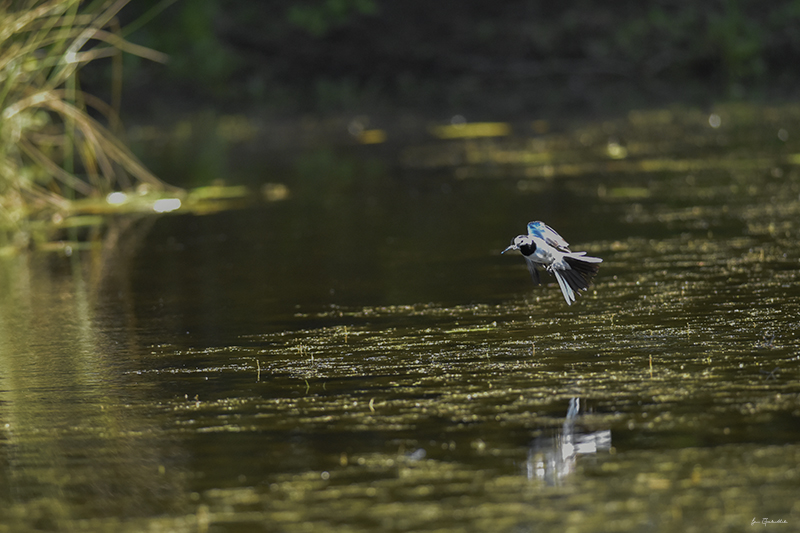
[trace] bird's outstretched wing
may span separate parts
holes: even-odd
[[[541,284],[539,271],[536,267],[536,263],[525,256],[525,261],[528,269],[532,278],[534,284],[538,285]]]
[[[527,227],[529,236],[539,237],[549,245],[563,252],[570,252],[569,247],[569,243],[553,229],[541,221],[533,221],[528,223]]]

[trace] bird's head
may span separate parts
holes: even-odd
[[[518,235],[512,240],[510,245],[500,253],[502,254],[511,250],[519,250],[525,255],[529,255],[536,250],[536,244],[530,236],[524,235]]]

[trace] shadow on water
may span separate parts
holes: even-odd
[[[791,127],[765,111],[763,120],[728,129],[684,116],[639,127],[608,123],[563,136],[451,141],[405,147],[401,152],[403,178],[376,176],[368,186],[355,180],[339,190],[290,183],[291,201],[202,217],[164,217],[140,231],[121,231],[117,245],[76,260],[40,255],[4,259],[0,284],[0,497],[0,530],[175,531],[661,531],[744,530],[763,518],[800,524],[796,490],[800,475],[798,358],[800,182]],[[545,219],[578,248],[605,259],[595,285],[568,308],[554,283],[534,288],[521,259],[498,254],[531,219]],[[446,166],[422,156],[451,153]]]

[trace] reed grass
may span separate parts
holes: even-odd
[[[115,191],[166,191],[172,189],[151,173],[114,133],[119,131],[118,105],[121,82],[121,60],[123,52],[162,62],[167,58],[158,52],[132,43],[125,39],[116,18],[118,13],[131,0],[0,0],[0,235],[0,247],[15,239],[24,241],[31,221],[63,217],[77,201],[104,197]],[[102,58],[112,60],[112,105],[82,90],[79,75],[82,66]]]

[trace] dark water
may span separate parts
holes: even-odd
[[[800,373],[798,366],[800,315],[800,172],[798,116],[768,109],[724,114],[718,129],[698,114],[639,116],[556,136],[443,142],[406,147],[380,172],[361,173],[369,151],[347,151],[330,159],[330,177],[313,165],[318,181],[290,181],[290,200],[206,217],[169,216],[129,229],[114,250],[65,258],[42,254],[2,259],[0,285],[0,531],[509,531],[742,531],[747,530],[794,531],[800,523]],[[594,287],[568,308],[554,283],[533,287],[521,257],[498,254],[533,219],[546,220],[576,248],[605,259]]]

